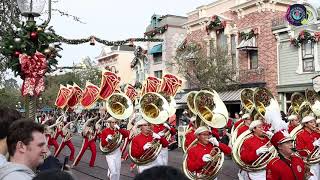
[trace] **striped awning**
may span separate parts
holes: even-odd
[[[256,38],[255,37],[251,37],[253,38],[247,39],[242,40],[238,47],[236,48],[239,50],[257,50]]]
[[[240,102],[240,94],[242,90],[243,89],[240,89],[232,91],[228,91],[220,92],[218,93],[220,97],[223,101],[224,102],[226,103],[231,102],[229,103],[234,102]],[[181,98],[177,98],[175,99],[177,104],[186,104],[187,100],[187,93],[184,94],[179,97]]]

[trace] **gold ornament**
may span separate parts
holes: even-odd
[[[44,52],[46,55],[50,55],[51,54],[51,50],[48,48],[44,50]]]
[[[37,32],[43,32],[45,30],[41,27],[38,27],[37,30]]]

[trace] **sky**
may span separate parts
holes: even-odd
[[[194,10],[199,6],[213,2],[215,0],[157,0],[159,1],[151,0],[68,0],[53,0],[58,2],[52,3],[52,8],[61,10],[78,17],[85,23],[83,24],[72,20],[72,18],[61,16],[57,13],[53,14],[49,25],[53,26],[57,34],[64,36],[66,38],[86,38],[93,35],[102,39],[116,41],[136,37],[143,37],[146,28],[150,22],[151,16],[154,14],[164,15],[168,14],[186,16],[186,13]],[[90,46],[88,42],[81,45],[63,45],[63,51],[59,53],[63,56],[59,60],[59,66],[70,66],[74,63],[80,62],[82,57],[89,56],[92,60],[99,55],[104,45],[98,43],[94,46]]]

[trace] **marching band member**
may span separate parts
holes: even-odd
[[[121,159],[121,151],[119,146],[118,148],[106,155],[106,159],[108,166],[108,176],[110,180],[118,180],[120,179]],[[122,134],[123,138],[123,139],[128,137],[130,133],[131,132],[125,129],[120,129],[115,118],[111,117],[106,121],[109,123],[109,127],[105,128],[101,133],[101,142],[102,146],[108,146],[108,142],[112,140],[113,139],[113,135],[117,133],[118,132]]]
[[[89,165],[91,167],[93,167],[95,162],[96,156],[96,147],[95,142],[96,136],[96,132],[94,129],[95,125],[94,120],[95,120],[99,117],[96,116],[95,117],[88,120],[87,121],[84,125],[82,133],[83,139],[82,147],[81,147],[80,151],[73,164],[72,167],[76,166],[80,161],[84,153],[88,147],[89,147],[92,154],[91,157]]]
[[[153,127],[153,132],[156,133],[162,137],[166,138],[165,135],[168,130],[172,137],[173,136],[176,134],[176,129],[174,127],[170,127],[167,123],[162,123],[164,124],[154,124]],[[157,158],[159,165],[168,165],[168,147],[162,147],[161,151]]]
[[[244,132],[249,129],[249,127],[252,121],[252,116],[251,118],[250,114],[244,114],[242,117],[242,119],[244,123],[241,127],[240,126],[237,132],[237,137],[239,136]],[[236,123],[235,125],[235,129],[239,124],[236,126]]]
[[[195,123],[196,117],[192,117],[190,121],[189,127],[185,135],[184,145],[186,150],[189,146],[196,138],[195,134],[194,134],[196,126],[191,124]]]
[[[288,131],[289,133],[296,127],[300,124],[300,121],[297,115],[290,115],[288,118],[289,123],[288,126]]]
[[[198,141],[196,145],[191,147],[187,152],[188,153],[187,160],[187,169],[191,172],[195,172],[200,173],[203,168],[207,163],[208,162],[212,160],[211,157],[210,153],[213,149],[215,146],[220,148],[219,149],[227,155],[231,155],[231,148],[223,143],[219,143],[217,139],[214,137],[210,137],[211,132],[209,128],[206,126],[200,126],[195,132],[196,137]]]
[[[296,148],[299,152],[299,153],[302,157],[306,157],[316,149],[314,148],[320,147],[320,140],[318,139],[318,135],[314,131],[316,127],[316,119],[312,116],[307,116],[303,118],[301,122],[303,126],[303,128],[301,132],[297,134],[296,139]],[[310,170],[313,175],[308,179],[311,180],[319,180],[320,176],[319,174],[320,168],[319,164],[313,164],[310,166]]]
[[[55,129],[55,133],[53,138],[54,138],[56,141],[61,134],[61,137],[63,133],[62,130],[64,126],[64,122],[63,121],[59,121],[55,123],[57,123],[57,125]]]
[[[247,164],[252,164],[255,160],[259,158],[259,156],[269,151],[268,149],[268,145],[266,145],[270,142],[269,140],[266,136],[266,134],[263,129],[263,122],[260,120],[255,120],[249,125],[249,130],[253,132],[253,136],[245,140],[241,148],[240,152],[240,156],[241,160]],[[265,180],[266,176],[266,171],[264,170],[259,171],[255,172],[247,172],[243,170],[241,170],[240,175],[241,173],[243,179],[246,180],[254,179],[255,180]]]
[[[301,180],[305,179],[305,166],[304,162],[301,158],[294,154],[293,150],[293,141],[294,141],[288,133],[287,131],[278,131],[272,136],[271,141],[272,145],[277,149],[279,155],[273,159],[269,162],[266,168],[266,179],[269,180]]]
[[[72,138],[72,133],[70,129],[73,122],[72,120],[71,122],[67,123],[62,129],[62,140],[58,149],[55,153],[54,156],[56,157],[60,154],[61,150],[65,147],[66,144],[70,150],[70,161],[73,161],[74,159],[75,149],[73,144],[71,140]]]
[[[46,137],[47,143],[48,148],[50,149],[50,146],[54,146],[54,152],[58,152],[57,151],[59,147],[59,144],[58,143],[54,137],[54,130],[53,130],[56,125],[57,127],[57,124],[54,124],[50,126],[46,124],[51,120],[46,120],[41,123],[44,124],[45,128],[45,133],[44,133]]]
[[[141,132],[132,139],[131,152],[132,157],[139,159],[144,153],[144,152],[152,146],[152,142],[155,138],[155,140],[159,140],[162,145],[163,148],[168,147],[168,141],[163,137],[161,137],[157,134],[153,132],[151,128],[151,124],[144,120],[145,119],[140,119],[136,124],[137,127],[140,128]],[[146,169],[159,165],[159,161],[155,160],[145,165],[138,165],[138,172],[140,173]]]

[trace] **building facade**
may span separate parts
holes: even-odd
[[[98,63],[98,65],[102,70],[106,69],[116,73],[121,79],[120,85],[130,83],[134,85],[135,81],[135,73],[131,67],[131,62],[134,57],[134,52],[135,48],[134,46],[126,45],[120,45],[122,46],[104,47],[102,50],[100,54],[96,59]]]
[[[275,20],[273,24],[273,32],[277,39],[278,82],[277,89],[281,109],[286,113],[291,104],[291,96],[295,91],[304,94],[306,89],[313,89],[313,80],[319,75],[320,69],[320,45],[318,42],[320,39],[320,25],[319,16],[317,10],[309,4],[305,6],[312,12],[314,19],[304,26],[297,27],[289,25],[286,21],[280,20]]]
[[[221,46],[228,49],[228,53],[232,62],[230,62],[237,70],[237,77],[235,77],[241,85],[239,86],[242,88],[266,87],[277,97],[277,84],[278,80],[277,73],[277,41],[272,32],[272,24],[273,20],[283,18],[287,9],[290,4],[295,3],[295,1],[278,0],[280,1],[266,0],[218,0],[212,3],[198,7],[193,11],[188,13],[188,21],[184,26],[187,30],[187,41],[206,43],[213,42],[217,46]],[[240,110],[240,99],[236,99],[237,105],[233,105],[229,111],[236,112]],[[229,104],[227,96],[224,100],[225,104]],[[233,93],[227,93],[231,96],[236,97]],[[235,94],[240,92],[234,91]]]
[[[148,58],[150,62],[149,67],[149,74],[154,76],[160,78],[166,73],[170,73],[175,74],[179,76],[177,68],[174,68],[175,60],[174,61],[177,47],[182,43],[185,38],[186,34],[186,29],[183,28],[182,25],[187,22],[187,18],[185,17],[173,15],[166,15],[162,16],[158,15],[153,15],[151,18],[150,24],[148,25],[144,34],[146,37],[163,39],[163,42],[158,43],[154,42],[150,42],[146,43],[146,47],[145,47],[148,51]],[[185,88],[185,84],[183,84],[183,88]]]

